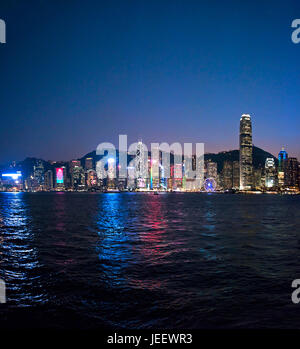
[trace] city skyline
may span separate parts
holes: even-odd
[[[83,153],[78,157],[72,157],[68,159],[56,158],[48,159],[44,157],[40,157],[32,155],[32,156],[28,155],[21,159],[8,159],[7,161],[0,163],[0,166],[4,167],[9,167],[11,163],[12,164],[15,163],[19,163],[27,159],[37,159],[52,163],[67,163],[67,162],[80,160],[86,158],[90,154],[96,151],[96,149],[93,149],[89,151],[84,153]],[[252,146],[261,149],[266,152],[270,153],[275,159],[279,159],[278,155],[279,155],[281,151],[283,151],[288,152],[289,156],[297,158],[297,156],[294,156],[292,152],[290,154],[288,145],[284,145],[279,149],[277,150],[277,154],[275,150],[275,155],[266,149],[258,145],[253,143]],[[239,146],[239,144],[237,147],[230,149],[225,149],[215,152],[206,151],[206,149],[204,153],[206,155],[216,155],[224,153],[229,153],[235,151],[240,151]],[[147,147],[150,154],[151,146],[148,147],[144,142],[143,142]],[[117,147],[116,148],[117,153],[119,151]],[[163,143],[165,142],[161,142],[159,143]]]
[[[217,160],[205,157],[203,144],[196,144],[196,154],[192,155],[193,144],[185,144],[184,149],[179,143],[171,145],[155,143],[151,145],[150,153],[143,141],[128,145],[126,136],[120,134],[119,143],[119,153],[112,143],[103,143],[99,144],[96,151],[80,159],[75,159],[64,162],[55,161],[51,162],[30,157],[19,163],[13,163],[8,171],[2,171],[2,181],[0,178],[0,191],[99,191],[103,192],[112,191],[161,191],[204,192],[260,192],[276,193],[283,194],[300,193],[300,163],[297,158],[289,156],[283,148],[278,155],[278,159],[271,154],[254,146],[252,142],[252,122],[250,114],[242,114],[240,118],[239,136],[240,140],[240,148],[236,155]],[[257,157],[257,151],[263,152]]]
[[[300,102],[298,96],[300,82],[297,76],[299,49],[291,40],[291,23],[299,11],[299,2],[291,1],[269,5],[267,0],[258,4],[230,2],[218,5],[218,12],[213,4],[187,3],[183,2],[145,3],[136,2],[132,5],[119,1],[103,5],[91,0],[82,12],[79,2],[74,1],[72,8],[61,2],[33,4],[8,3],[3,6],[1,16],[6,22],[7,42],[0,46],[1,102],[2,125],[0,131],[0,164],[12,159],[21,160],[27,156],[48,159],[66,160],[80,157],[92,150],[102,141],[117,143],[117,134],[128,134],[130,143],[141,137],[146,144],[155,141],[205,143],[207,153],[239,148],[236,135],[236,117],[244,112],[251,114],[255,122],[253,143],[275,155],[284,145],[290,154],[300,158],[298,134]]]
[[[259,146],[252,141],[252,131],[253,127],[252,122],[252,115],[248,114],[242,113],[240,118],[239,129],[239,142],[237,148],[227,149],[223,149],[215,153],[216,154],[238,150],[240,151],[241,147],[241,143],[242,142],[241,136],[242,128],[246,127],[245,135],[246,139],[245,143],[252,146]],[[72,157],[68,159],[54,158],[56,159],[47,159],[44,157],[31,156],[27,155],[22,159],[10,159],[4,163],[0,162],[0,166],[6,166],[10,163],[15,162],[20,162],[27,158],[32,158],[41,159],[50,162],[66,162],[81,159],[85,157],[92,152],[96,151],[97,147],[96,145],[95,149],[90,150],[84,153],[77,157]],[[280,147],[280,151],[276,150],[275,153],[276,155],[264,148],[264,150],[270,153],[273,157],[278,159],[281,151],[288,151],[290,156],[295,157],[289,150],[289,146],[285,144]],[[128,144],[132,144],[136,142],[141,142],[146,145],[149,151],[151,150],[151,145],[146,144],[141,137],[137,139],[130,143],[128,140],[127,135],[123,135],[126,137]],[[250,124],[251,125],[247,125],[247,120],[245,126],[243,126],[243,121],[245,117],[249,118]],[[113,143],[108,140],[104,141],[106,142],[101,142],[101,144],[107,142],[112,144],[118,152],[118,148]],[[213,152],[207,151],[204,143],[204,154],[214,154]],[[184,145],[176,141],[172,143],[178,143],[182,146]],[[156,142],[161,144],[165,142],[164,141]],[[195,149],[193,145],[193,154]],[[249,133],[250,139],[247,138]],[[120,141],[120,135],[118,135]],[[262,149],[262,147],[258,147]]]

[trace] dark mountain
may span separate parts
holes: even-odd
[[[210,160],[218,164],[218,172],[222,172],[224,161],[239,161],[239,150],[232,150],[230,151],[224,151],[216,154],[214,153],[209,153],[205,154],[205,160]],[[263,150],[263,149],[253,146],[253,164],[255,168],[264,167],[266,158],[270,157],[275,159],[276,165],[278,165],[278,159],[270,153]],[[92,151],[84,156],[80,159],[83,165],[86,158],[90,157],[94,159],[95,164],[101,157],[96,155],[96,151]],[[173,157],[171,155],[171,163]],[[118,156],[118,150],[117,152],[117,158]]]
[[[221,172],[223,168],[224,161],[239,161],[239,150],[230,150],[232,151],[227,151],[221,152],[216,154],[212,153],[205,154],[205,160],[210,160],[217,163],[218,165],[218,171]],[[265,165],[266,158],[274,158],[277,166],[278,164],[278,159],[270,153],[263,150],[263,149],[253,146],[253,162],[254,168],[258,168],[266,166]]]
[[[218,172],[222,172],[224,161],[239,161],[239,150],[232,150],[230,151],[224,151],[216,154],[214,153],[209,153],[205,154],[205,160],[210,160],[217,163],[218,167]],[[34,166],[39,164],[41,162],[43,165],[45,171],[52,168],[51,167],[50,163],[44,160],[35,158],[26,158],[26,159],[16,164],[16,167],[12,168],[15,170],[21,170],[23,173],[24,178],[25,178],[32,174]],[[276,157],[260,148],[253,146],[253,163],[255,168],[264,167],[266,158],[271,157],[275,159],[276,165],[278,165],[278,160]],[[87,158],[93,158],[94,164],[101,159],[102,156],[96,155],[96,151],[92,151],[79,159],[77,159],[81,161],[82,166],[84,166],[85,160]],[[11,169],[11,166],[0,166],[0,172]],[[135,157],[133,156],[128,156],[128,163]],[[171,156],[171,163],[173,163],[174,158],[172,153]],[[118,159],[118,149],[116,152]]]
[[[43,165],[44,169],[44,171],[46,171],[50,168],[50,164],[46,161],[42,159],[33,158],[29,158],[29,157],[19,163],[20,170],[22,170],[24,178],[26,178],[31,175],[32,175],[34,168],[34,166],[36,166],[40,164],[40,163]]]

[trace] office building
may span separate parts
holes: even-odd
[[[251,190],[253,185],[252,181],[253,177],[253,163],[252,156],[253,158],[252,133],[252,125],[251,118],[249,114],[243,114],[240,119],[240,190]]]

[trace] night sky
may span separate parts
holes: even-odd
[[[253,140],[254,144],[276,155],[284,144],[290,156],[300,156],[299,130],[300,126],[300,46],[291,42],[292,20],[300,17],[300,0],[290,1],[165,1],[126,1],[26,1],[0,0],[0,18],[7,22],[7,44],[0,44],[0,112],[1,118],[0,141],[0,162],[23,159],[28,156],[40,157],[46,160],[67,160],[79,157],[93,150],[102,142],[118,143],[118,134],[128,134],[130,144],[140,138],[145,142],[204,142],[206,153],[238,148],[239,117],[243,113],[251,113],[253,122]]]

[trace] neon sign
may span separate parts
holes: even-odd
[[[22,176],[22,174],[20,173],[6,173],[1,175],[3,176],[1,177],[9,177],[13,179],[13,180],[17,180],[18,178]]]
[[[56,168],[56,183],[59,184],[63,184],[64,180],[63,179],[63,168]]]

